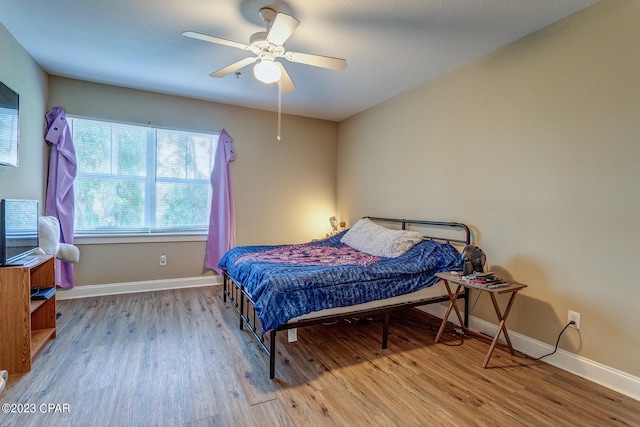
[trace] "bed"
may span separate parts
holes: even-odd
[[[383,316],[382,337],[382,349],[387,348],[390,312],[450,300],[445,287],[435,276],[436,272],[460,270],[460,249],[470,243],[470,230],[464,223],[365,217],[350,229],[321,240],[296,245],[240,246],[232,249],[223,256],[219,265],[223,272],[223,299],[230,302],[239,314],[239,329],[248,328],[264,351],[269,355],[269,377],[275,379],[276,333],[343,319]],[[464,323],[468,322],[468,293],[459,295],[465,300]]]

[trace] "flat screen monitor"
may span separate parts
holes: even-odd
[[[38,200],[32,200],[2,199],[0,202],[0,265],[21,265],[20,259],[35,251],[39,246],[39,217]]]

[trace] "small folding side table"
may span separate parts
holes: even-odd
[[[447,323],[452,310],[455,311],[461,326],[465,332],[482,336],[479,332],[468,329],[464,323],[459,309],[457,305],[457,298],[464,288],[477,290],[489,293],[499,322],[498,329],[492,341],[488,352],[485,358],[482,366],[486,368],[493,351],[497,344],[501,333],[503,334],[506,342],[506,346],[512,355],[515,355],[505,324],[517,293],[528,285],[512,281],[507,281],[507,286],[491,288],[485,285],[474,282],[457,272],[444,272],[434,274],[444,282],[447,291],[450,299],[450,303],[436,337],[435,343],[438,343]],[[496,298],[496,294],[504,294],[511,293],[510,297],[504,311],[501,311]],[[452,291],[450,283],[453,283],[457,285],[455,292]]]

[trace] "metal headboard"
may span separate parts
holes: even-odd
[[[471,243],[471,233],[469,227],[463,223],[451,222],[431,221],[415,220],[373,217],[366,217],[373,221],[388,222],[400,224],[403,230],[407,230],[407,225],[411,224],[458,229],[465,233],[465,238],[452,238],[436,236],[431,236],[425,235],[424,237],[429,239],[450,242],[459,243],[467,245]]]

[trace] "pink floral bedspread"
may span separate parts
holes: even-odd
[[[236,259],[236,263],[251,261],[265,262],[281,264],[297,264],[315,266],[344,266],[348,265],[365,266],[373,264],[379,261],[380,257],[367,254],[356,250],[346,245],[342,247],[318,246],[307,243],[308,244],[301,244],[282,246],[263,251],[245,254]]]

